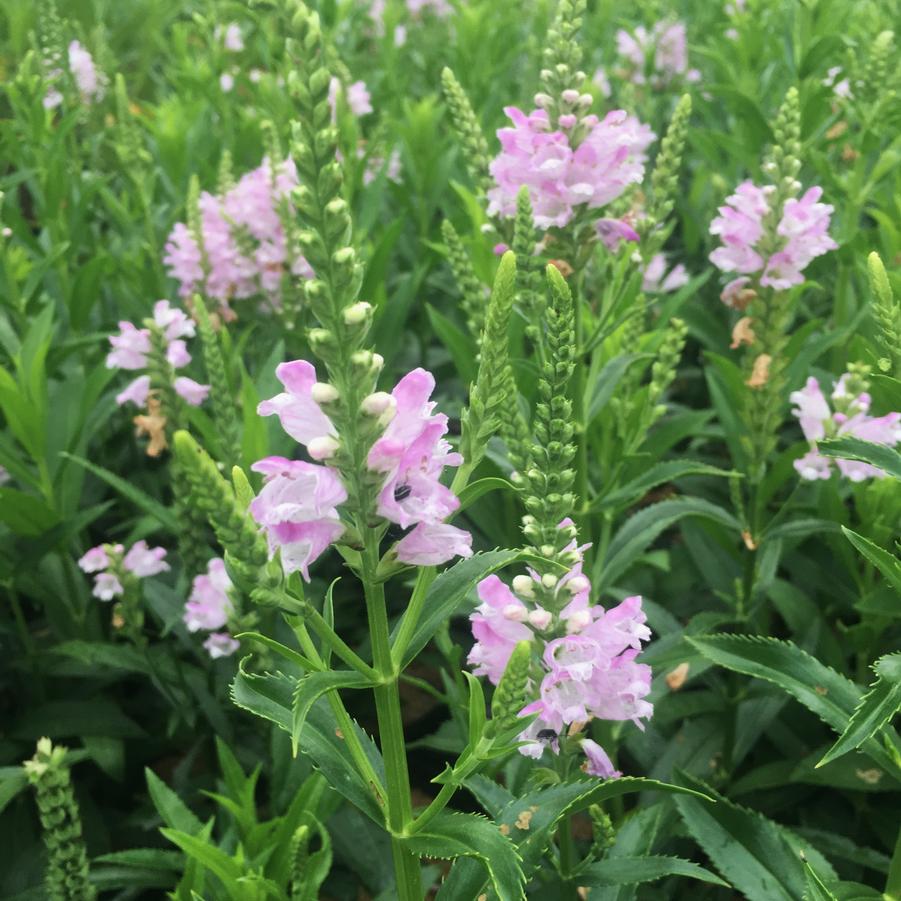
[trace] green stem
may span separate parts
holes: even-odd
[[[434,567],[420,568],[411,598],[402,619],[391,653],[394,664],[400,669],[404,654],[415,632],[429,588],[436,576],[436,571]]]
[[[304,610],[303,616],[323,642],[343,661],[375,684],[380,681],[380,674],[373,668],[364,662],[340,637],[316,609],[308,605]]]
[[[362,557],[361,577],[364,586],[374,666],[382,681],[374,688],[380,743],[385,766],[387,797],[387,824],[390,834],[399,901],[422,901],[421,875],[418,856],[408,851],[403,842],[413,818],[409,778],[398,687],[399,672],[392,658],[389,629],[383,583],[377,581],[376,574],[379,559],[378,536],[370,529],[362,531],[365,536]]]
[[[578,899],[577,888],[570,880],[577,863],[577,857],[575,843],[572,834],[572,826],[571,817],[565,816],[558,827],[557,836],[560,854],[560,869],[565,885],[563,897],[567,899]]]
[[[891,860],[884,895],[887,901],[901,901],[901,828],[900,828]]]
[[[457,785],[453,783],[446,783],[441,788],[438,794],[411,824],[408,830],[411,834],[418,832],[439,813],[444,809],[456,792]]]

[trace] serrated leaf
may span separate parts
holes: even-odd
[[[470,483],[459,494],[459,506],[455,512],[455,516],[466,510],[470,505],[487,493],[498,490],[508,490],[515,493],[515,487],[508,480],[498,477],[485,477]]]
[[[243,632],[235,635],[235,638],[255,641],[263,645],[306,671],[316,671],[320,669],[304,656],[298,652],[271,638],[258,632]]]
[[[880,469],[897,479],[901,479],[901,453],[889,446],[866,441],[850,436],[842,436],[817,442],[818,452],[827,457],[840,458],[863,461]]]
[[[803,897],[805,901],[838,901],[835,895],[829,890],[816,872],[810,865],[808,861],[804,860],[803,862],[805,870],[806,885],[806,889]]]
[[[241,897],[241,889],[238,882],[244,874],[242,866],[223,851],[211,843],[195,836],[175,829],[161,828],[161,833],[187,855],[219,878],[229,898],[240,901]]]
[[[149,795],[157,811],[165,824],[170,827],[183,833],[194,834],[201,832],[203,826],[201,822],[194,814],[181,800],[176,793],[148,767],[145,772]]]
[[[369,686],[369,681],[358,673],[345,671],[325,671],[311,673],[301,678],[294,689],[292,701],[292,724],[291,728],[292,750],[296,757],[307,716],[314,703],[327,692],[344,688],[364,688]]]
[[[643,857],[633,857],[611,858],[595,863],[578,872],[577,880],[581,886],[614,886],[647,882],[670,876],[681,876],[722,886],[729,887],[728,883],[712,872],[692,862],[676,857],[654,855]]]
[[[519,558],[521,552],[513,550],[496,550],[477,554],[456,564],[438,575],[428,589],[423,607],[423,614],[403,655],[402,668],[407,666],[429,641],[440,626],[449,619],[466,600],[477,582]],[[396,638],[398,628],[392,635],[392,644]]]
[[[790,642],[765,637],[732,635],[713,635],[686,638],[704,657],[723,667],[774,683],[794,697],[837,732],[843,733],[860,699],[860,691],[852,682]],[[868,739],[861,748],[888,773],[898,772],[891,757],[874,739]]]
[[[799,847],[800,838],[757,812],[740,807],[717,794],[717,804],[703,804],[688,796],[676,796],[675,802],[686,828],[720,871],[748,901],[797,901],[805,891],[806,879],[799,851],[803,850],[828,878],[836,878],[827,862],[814,849]],[[700,781],[683,773],[679,775],[679,782],[694,788],[713,792]]]
[[[417,833],[405,841],[405,845],[421,856],[449,859],[461,857],[471,857],[477,859],[488,873],[489,881],[499,901],[519,901],[525,897],[525,880],[515,845],[502,834],[497,825],[486,818],[475,814],[451,813],[444,812],[433,819],[423,831]]]
[[[590,506],[593,511],[619,505],[626,506],[641,498],[650,490],[664,483],[689,475],[704,475],[728,477],[736,473],[694,460],[671,460],[657,463],[640,475],[623,486],[598,500]]]
[[[878,546],[868,539],[843,526],[842,531],[845,536],[864,557],[882,573],[897,592],[901,592],[901,561],[896,557],[883,548]]]
[[[841,736],[816,765],[819,767],[862,745],[865,741],[875,735],[901,710],[901,652],[882,656],[873,666],[878,676],[867,692],[861,698]]]

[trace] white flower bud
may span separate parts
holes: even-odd
[[[532,578],[526,575],[521,574],[514,577],[512,581],[513,591],[520,596],[526,598],[534,597],[534,582]]]
[[[371,368],[373,363],[373,352],[366,350],[361,350],[352,354],[351,359],[352,364],[356,367],[367,369]]]
[[[516,604],[508,604],[503,608],[502,613],[505,620],[517,622],[523,622],[527,616],[527,611],[522,605]]]
[[[494,226],[489,223],[485,223],[480,226],[480,232],[487,235],[494,232],[495,230]]]
[[[387,411],[396,407],[396,401],[394,397],[386,392],[375,392],[365,397],[361,404],[361,411],[365,414],[371,416],[380,416]]]
[[[374,372],[380,372],[384,365],[384,358],[381,354],[377,353],[372,353],[372,367]]]
[[[542,585],[548,589],[552,589],[556,586],[558,581],[557,577],[550,573],[547,573],[542,576],[541,581]]]
[[[578,91],[574,89],[567,89],[562,92],[561,96],[564,102],[571,105],[578,102],[580,95]]]
[[[311,440],[307,446],[307,450],[311,458],[317,461],[322,461],[330,459],[335,455],[340,445],[336,438],[329,436],[321,436]]]
[[[580,631],[591,622],[591,614],[589,610],[580,610],[575,612],[567,618],[567,632],[571,634],[576,633]]]
[[[372,307],[368,302],[360,301],[345,308],[342,315],[345,323],[350,326],[363,324],[371,315]]]
[[[555,548],[551,545],[543,545],[539,550],[542,556],[549,558],[554,557],[556,552]]]
[[[590,588],[590,581],[583,575],[578,575],[570,579],[566,584],[567,590],[574,595]]]
[[[540,92],[535,94],[533,99],[536,106],[541,109],[545,109],[553,104],[553,99],[550,95]]]
[[[579,96],[578,103],[580,107],[587,109],[592,105],[593,101],[592,95],[588,93],[584,93]]]
[[[337,389],[329,383],[317,382],[311,386],[311,397],[318,405],[334,403],[338,399],[339,395]]]
[[[528,620],[533,627],[539,630],[544,630],[549,626],[552,620],[552,614],[543,608],[538,607],[528,613]]]

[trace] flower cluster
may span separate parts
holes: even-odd
[[[226,570],[224,559],[214,557],[208,564],[207,573],[197,575],[193,581],[191,593],[185,606],[183,619],[189,631],[194,632],[202,630],[211,632],[203,645],[213,659],[233,654],[241,644],[226,631],[222,631],[233,611],[233,605],[229,594],[233,587]]]
[[[105,93],[105,77],[98,71],[89,51],[77,40],[72,40],[68,46],[68,66],[81,100],[86,106],[100,101]],[[53,109],[61,105],[64,97],[56,85],[63,73],[58,67],[47,73],[51,86],[43,98],[43,106],[47,109]]]
[[[777,190],[773,185],[760,187],[746,180],[729,196],[710,226],[710,233],[720,237],[722,245],[711,253],[710,260],[722,271],[740,273],[740,277],[729,283],[723,291],[723,301],[733,306],[735,298],[745,290],[751,281],[750,276],[759,274],[760,285],[782,291],[803,282],[802,271],[814,258],[838,247],[828,233],[833,206],[819,202],[823,190],[818,187],[809,188],[800,199],[793,197],[786,200],[780,211],[772,208],[771,201]]]
[[[165,562],[166,550],[161,547],[150,548],[144,540],[139,540],[125,554],[123,544],[103,544],[90,549],[78,560],[78,565],[85,573],[94,574],[93,595],[103,601],[109,601],[126,593],[123,583],[129,574],[136,578],[144,578],[169,570],[169,565]]]
[[[675,291],[687,284],[689,280],[688,272],[680,262],[667,272],[668,263],[666,257],[662,252],[653,255],[643,270],[642,290],[649,293],[667,293]]]
[[[274,166],[267,157],[259,167],[246,174],[232,187],[219,196],[205,192],[200,195],[200,235],[194,235],[185,223],[177,223],[170,234],[164,259],[170,275],[180,283],[180,295],[185,298],[198,291],[222,303],[225,313],[229,312],[228,302],[261,294],[276,305],[279,300],[283,278],[290,274],[311,277],[312,271],[303,256],[288,247],[282,217],[294,218],[291,193],[298,183],[296,169],[290,158]]]
[[[538,758],[548,749],[558,752],[558,737],[569,729],[571,735],[592,719],[631,720],[642,728],[641,719],[650,717],[653,707],[645,698],[650,691],[651,669],[635,660],[643,642],[650,638],[640,596],[629,597],[609,610],[590,602],[591,583],[582,572],[581,551],[574,540],[566,549],[579,559],[563,577],[540,576],[534,571],[514,577],[511,588],[493,574],[477,585],[481,603],[470,617],[475,643],[467,659],[477,675],[485,675],[497,685],[517,643],[526,639],[534,644],[532,687],[538,697],[521,711],[521,715],[538,714],[521,736],[520,753]],[[587,758],[586,772],[607,778],[619,775],[602,749],[589,739],[581,742]],[[564,520],[560,527],[571,527],[571,521]]]
[[[552,129],[547,109],[540,108],[527,115],[515,107],[504,108],[514,126],[498,130],[502,150],[489,167],[497,186],[489,191],[489,214],[515,217],[517,193],[522,186],[528,186],[536,227],[544,228],[565,226],[580,210],[601,208],[623,194],[628,187],[642,179],[647,148],[655,137],[650,129],[621,110],[610,111],[602,120],[592,114],[581,116],[578,111],[586,109],[593,99],[589,95],[567,90],[561,100],[571,111],[559,116],[559,129]],[[550,96],[539,94],[535,99],[538,106],[547,107],[553,102]]]
[[[625,76],[635,84],[642,85],[650,83],[654,88],[662,88],[680,79],[695,83],[702,77],[697,69],[689,68],[685,25],[680,22],[669,23],[659,22],[649,31],[641,25],[632,33],[620,29],[616,34],[617,50],[626,67]]]
[[[109,340],[112,348],[106,359],[106,368],[116,368],[131,371],[150,369],[150,358],[153,351],[152,331],[157,332],[164,347],[165,360],[172,369],[180,369],[192,361],[184,339],[195,336],[195,323],[182,311],[171,306],[168,300],[160,300],[154,305],[153,316],[147,327],[139,328],[127,321],[119,321],[119,334],[110,336]],[[146,404],[151,393],[151,375],[145,373],[132,381],[116,398],[117,404],[122,405],[129,402],[141,407]],[[185,376],[177,376],[172,383],[175,390],[189,405],[197,406],[203,403],[210,389],[208,385],[202,385]]]
[[[901,442],[901,413],[894,412],[878,417],[868,416],[871,400],[864,381],[857,372],[846,372],[836,381],[831,396],[832,408],[824,395],[816,378],[809,377],[804,388],[791,393],[790,400],[795,406],[792,411],[799,421],[802,430],[811,447],[809,452],[794,462],[794,466],[804,480],[830,479],[835,464],[841,474],[855,483],[873,477],[880,478],[886,475],[883,470],[862,461],[827,458],[818,452],[816,442],[821,439],[842,436],[850,436],[874,443],[893,446]]]
[[[439,481],[444,466],[458,466],[462,461],[444,438],[448,427],[446,415],[433,413],[434,403],[429,401],[435,382],[430,373],[418,368],[402,378],[390,395],[379,391],[363,400],[363,413],[376,418],[385,429],[368,452],[367,467],[379,484],[377,514],[408,531],[395,547],[398,560],[411,565],[437,565],[454,557],[471,555],[471,535],[443,521],[460,506],[457,497]],[[322,552],[345,532],[338,508],[349,497],[338,470],[326,464],[337,456],[341,446],[335,425],[321,407],[338,399],[335,387],[317,381],[314,366],[305,360],[282,363],[275,372],[286,391],[258,405],[259,415],[277,415],[285,432],[306,448],[314,463],[269,456],[251,467],[264,475],[264,487],[251,504],[250,512],[266,532],[271,552],[279,551],[286,572],[300,571],[309,580],[309,567]]]

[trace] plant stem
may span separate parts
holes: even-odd
[[[392,658],[388,622],[383,583],[378,582],[375,576],[379,558],[378,535],[370,529],[362,531],[365,536],[361,572],[366,601],[374,666],[381,678],[381,683],[374,688],[380,743],[385,765],[387,798],[387,824],[390,835],[399,901],[421,901],[422,895],[420,867],[418,857],[407,850],[403,842],[412,821],[412,806],[398,685],[399,672]]]
[[[887,901],[901,901],[901,828],[900,828],[891,860],[884,895]]]

